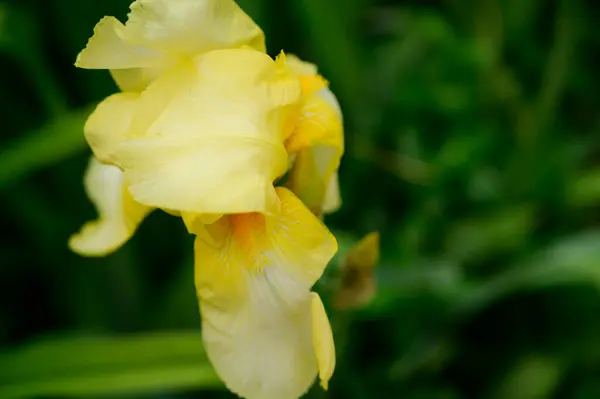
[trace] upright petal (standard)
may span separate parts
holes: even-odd
[[[136,200],[151,206],[187,212],[212,213],[277,212],[277,202],[272,181],[285,173],[287,166],[287,154],[283,145],[285,128],[290,114],[298,106],[301,95],[300,81],[281,62],[272,60],[268,55],[251,49],[214,50],[195,58],[192,64],[182,66],[180,71],[167,74],[155,81],[141,94],[138,110],[131,123],[131,139],[122,143],[115,159],[124,171],[132,194]]]
[[[137,0],[131,5],[126,24],[122,23],[113,17],[105,17],[95,27],[94,34],[83,51],[78,55],[76,66],[89,69],[109,69],[120,88],[124,91],[141,91],[165,71],[194,56],[211,50],[249,46],[263,52],[265,51],[264,35],[262,31],[242,9],[232,0]]]

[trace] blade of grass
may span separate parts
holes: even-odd
[[[82,130],[85,122],[95,105],[65,114],[39,129],[29,133],[9,144],[0,151],[0,189],[1,189],[35,171],[60,161],[85,149],[86,145]]]
[[[0,398],[11,399],[38,396],[72,396],[76,395],[137,394],[191,388],[221,387],[221,383],[209,364],[203,349],[200,333],[196,331],[179,331],[181,332],[158,333],[130,336],[96,337],[65,337],[49,339],[32,344],[0,356]]]

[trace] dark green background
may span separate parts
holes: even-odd
[[[343,253],[355,239],[374,229],[382,233],[382,260],[377,272],[379,290],[373,304],[356,312],[329,311],[338,347],[338,366],[328,393],[312,390],[312,398],[495,399],[600,398],[600,120],[597,116],[600,99],[600,35],[598,15],[593,0],[376,1],[372,0],[243,0],[241,5],[265,29],[270,54],[275,55],[282,49],[317,63],[341,102],[345,117],[347,149],[340,172],[343,208],[326,221],[339,237]],[[191,240],[179,220],[155,211],[130,242],[115,254],[101,259],[84,259],[67,250],[67,237],[95,215],[80,181],[89,155],[81,127],[93,104],[117,90],[106,71],[75,70],[73,63],[101,16],[114,15],[125,21],[129,0],[0,0],[0,295],[0,398],[59,397],[228,398],[202,353],[193,283]],[[335,263],[316,289],[326,294],[335,274]]]

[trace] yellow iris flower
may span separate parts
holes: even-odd
[[[263,32],[232,0],[139,0],[133,3],[126,25],[109,16],[102,20],[77,60],[77,67],[110,70],[122,92],[108,97],[94,110],[83,130],[94,154],[85,177],[86,191],[99,212],[98,220],[87,224],[69,241],[72,249],[86,256],[107,255],[128,240],[146,215],[156,207],[182,217],[189,231],[195,235],[195,283],[201,311],[204,345],[211,361],[228,388],[242,397],[253,399],[292,399],[303,395],[318,374],[325,389],[335,367],[335,351],[328,319],[319,296],[310,291],[337,250],[337,241],[317,217],[340,206],[336,174],[343,151],[342,115],[336,100],[314,66],[282,53],[275,61],[265,53]],[[275,187],[287,172],[286,187]]]

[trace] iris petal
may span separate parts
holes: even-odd
[[[287,154],[283,145],[283,130],[289,115],[299,103],[301,92],[299,80],[280,63],[274,61],[267,55],[251,49],[214,50],[198,57],[191,62],[166,74],[151,84],[141,95],[130,128],[130,139],[121,144],[115,156],[115,163],[124,170],[133,196],[137,201],[160,208],[199,213],[240,213],[251,212],[272,213],[277,211],[277,199],[272,182],[285,173],[287,166]]]
[[[308,389],[324,363],[317,358],[326,352],[315,352],[316,347],[322,348],[322,334],[318,333],[319,343],[314,343],[314,319],[319,323],[317,330],[321,331],[322,314],[314,315],[313,295],[309,291],[337,249],[336,240],[326,228],[288,189],[277,188],[282,210],[275,217],[253,214],[226,216],[199,234],[195,243],[196,265],[196,285],[203,323],[203,337],[207,353],[216,370],[229,389],[241,396],[250,399],[296,399]]]
[[[94,34],[77,58],[76,66],[89,69],[109,69],[120,89],[124,91],[141,91],[165,71],[198,54],[212,50],[248,46],[265,53],[264,33],[252,20],[233,0],[138,0],[133,3],[125,26],[113,17],[104,17],[95,27]]]
[[[119,93],[108,97],[99,104],[86,122],[84,129],[85,136],[96,158],[102,162],[113,164],[115,161],[114,154],[119,145],[125,140],[129,130],[139,95],[132,93]]]
[[[97,210],[99,216],[97,220],[86,223],[79,232],[70,238],[69,245],[73,251],[85,256],[104,256],[114,251],[123,245],[133,234],[141,222],[152,209],[134,201],[126,190],[123,181],[123,173],[115,166],[102,164],[96,159],[92,157],[85,175],[84,184],[87,193]]]

